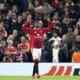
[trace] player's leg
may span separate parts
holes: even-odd
[[[32,52],[34,64],[33,71],[33,76],[34,78],[36,73],[36,77],[39,78],[39,72],[38,68],[39,70],[38,66],[39,60],[39,55],[38,57],[39,53],[38,55],[38,49],[33,49],[33,54]]]
[[[38,58],[40,62],[41,60],[41,55],[42,49],[40,47],[38,50]]]
[[[31,76],[35,76],[36,75],[34,74],[39,75],[38,65],[38,61],[34,60],[33,72],[33,75]]]
[[[35,74],[35,62],[33,68],[33,73],[32,75],[34,78]]]
[[[33,61],[36,59],[38,59],[38,50],[35,48],[33,48],[32,55]]]
[[[37,51],[37,57],[38,57],[36,61],[35,60],[36,65],[35,63],[36,67],[36,70],[35,71],[37,74],[37,78],[39,78],[40,77],[39,72],[39,65],[38,65],[41,58],[41,48],[37,49],[36,53]]]

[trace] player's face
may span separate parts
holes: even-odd
[[[34,23],[34,28],[39,28],[39,23],[37,22]]]

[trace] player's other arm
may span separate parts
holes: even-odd
[[[27,18],[27,20],[22,26],[22,30],[27,33],[29,33],[34,29],[30,28],[27,27],[31,25],[31,16],[30,14]]]
[[[31,32],[32,28],[28,28],[28,26],[32,23],[30,22],[25,22],[22,26],[23,31],[27,33]]]
[[[47,28],[43,28],[43,31],[46,32],[50,31],[54,25],[57,25],[54,23],[52,23],[49,17],[47,17],[48,27]]]

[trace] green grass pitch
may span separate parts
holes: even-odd
[[[68,76],[44,76],[39,78],[39,79],[26,76],[0,76],[0,80],[80,80],[80,76],[70,76],[72,77]]]

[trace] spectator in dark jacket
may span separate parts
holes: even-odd
[[[4,42],[1,36],[0,37],[0,63],[3,59],[3,55],[4,55],[3,49],[5,48],[6,44],[5,40]]]
[[[27,10],[29,5],[28,0],[22,0],[22,3],[20,7],[20,11],[23,12]]]
[[[68,53],[68,46],[67,39],[66,35],[63,35],[62,38],[61,48],[65,50],[66,53]]]
[[[64,18],[61,24],[60,24],[62,35],[68,33],[68,28],[70,25],[70,18],[68,16],[64,16]]]
[[[52,62],[52,52],[50,43],[45,41],[45,42],[43,46],[41,58],[41,62]]]
[[[68,57],[66,51],[64,49],[60,49],[59,54],[59,62],[68,62]]]
[[[18,29],[17,24],[17,15],[14,13],[12,16],[12,20],[10,26],[10,30],[11,28],[10,33],[11,33],[13,29]]]
[[[77,47],[76,44],[73,44],[72,48],[69,52],[68,58],[68,62],[72,62],[72,59],[73,53],[77,51]]]

